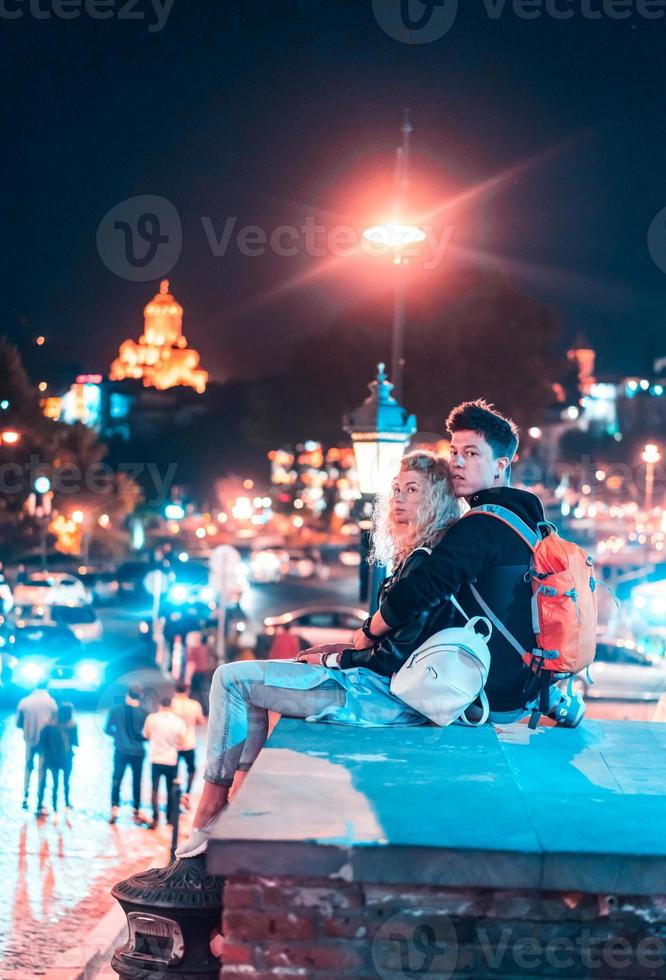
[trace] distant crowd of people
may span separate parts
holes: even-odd
[[[172,822],[171,804],[173,787],[181,760],[186,766],[186,781],[181,803],[187,810],[190,806],[190,796],[196,772],[197,729],[206,725],[206,719],[201,702],[191,697],[190,685],[183,681],[177,683],[175,692],[163,695],[156,711],[148,711],[143,705],[143,691],[137,687],[130,688],[123,702],[109,711],[104,730],[113,742],[110,824],[117,823],[121,802],[121,785],[128,768],[131,772],[133,816],[135,824],[155,829],[159,824],[159,795],[162,781],[166,790],[166,822]],[[75,751],[79,745],[79,734],[72,703],[57,704],[49,692],[46,681],[18,703],[16,723],[23,733],[25,745],[23,808],[29,809],[33,773],[37,768],[37,786],[36,815],[43,818],[48,813],[44,802],[48,779],[51,785],[51,802],[54,819],[58,819],[60,804],[60,785],[62,780],[65,811],[72,810],[70,786]],[[143,773],[146,751],[150,765],[151,799],[151,818],[141,810]]]

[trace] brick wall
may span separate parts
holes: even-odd
[[[416,977],[438,980],[555,977],[571,980],[610,978],[617,980],[664,980],[666,976],[666,896],[647,898],[508,891],[465,890],[296,879],[254,877],[229,879],[225,887],[223,929],[225,937],[222,974],[223,980],[263,980],[294,977],[328,980],[343,978],[393,980]]]

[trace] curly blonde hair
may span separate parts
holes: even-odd
[[[372,544],[370,562],[382,565],[390,565],[395,572],[415,548],[424,546],[432,548],[440,541],[448,526],[459,518],[463,511],[463,503],[454,496],[449,466],[446,460],[432,452],[424,450],[417,450],[403,457],[399,472],[417,472],[426,476],[426,487],[420,503],[415,523],[407,525],[398,524],[394,518],[391,505],[392,491],[377,497],[373,514]]]

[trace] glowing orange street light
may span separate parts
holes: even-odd
[[[426,234],[423,229],[415,225],[396,222],[374,225],[363,231],[363,238],[372,244],[394,253],[394,261],[398,264],[401,259],[400,254],[402,250],[426,240]]]
[[[654,467],[661,460],[661,456],[658,445],[652,444],[646,444],[642,455],[642,459],[646,465],[645,505],[646,511],[649,513],[652,508],[654,488]]]

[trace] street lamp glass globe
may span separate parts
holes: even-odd
[[[399,223],[386,223],[372,226],[364,230],[363,238],[374,245],[380,246],[388,250],[396,251],[424,241],[426,237],[425,230],[415,225]]]

